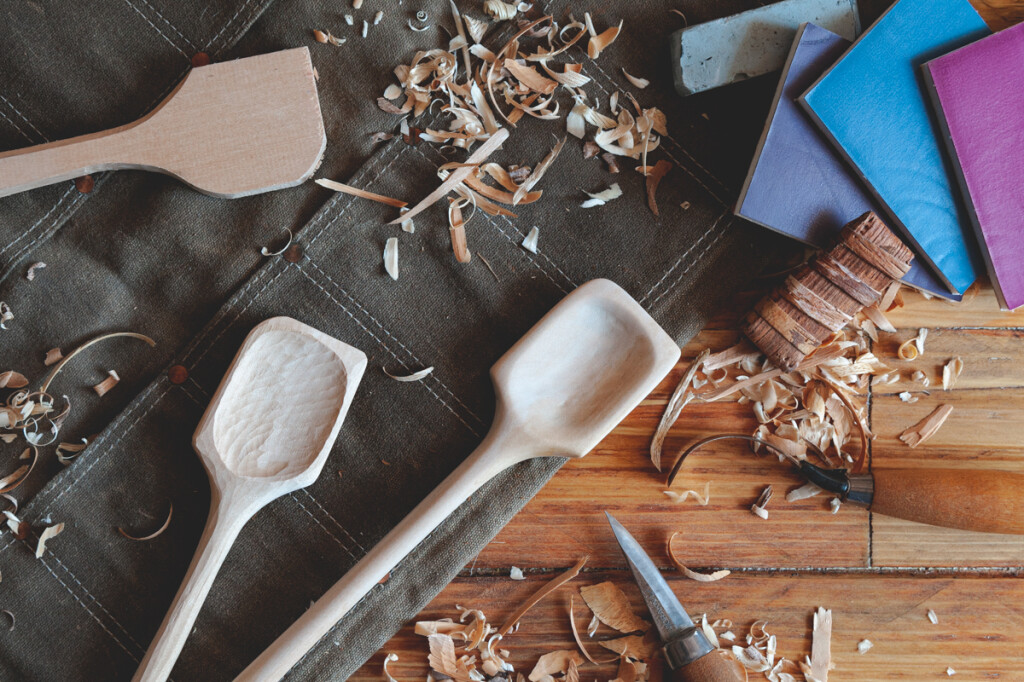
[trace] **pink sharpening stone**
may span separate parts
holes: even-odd
[[[1019,24],[926,63],[923,67],[926,85],[931,92],[954,172],[958,179],[993,285],[1003,307],[1011,310],[1024,305],[1024,120],[1024,24]]]

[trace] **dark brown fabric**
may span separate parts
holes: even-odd
[[[695,333],[715,304],[748,278],[776,240],[731,218],[731,204],[775,86],[768,77],[681,101],[671,88],[667,40],[683,21],[669,11],[675,1],[593,4],[598,26],[626,19],[623,35],[595,64],[577,52],[593,82],[584,89],[603,103],[618,89],[666,112],[671,135],[652,157],[676,164],[659,188],[660,218],[652,215],[633,162],[612,176],[599,159],[583,160],[580,142],[572,138],[542,185],[544,198],[509,219],[477,215],[467,229],[473,262],[455,263],[441,206],[418,218],[413,236],[386,225],[394,209],[305,186],[231,202],[202,196],[165,177],[139,172],[100,173],[90,195],[66,183],[0,200],[0,300],[10,304],[16,317],[0,335],[0,366],[41,378],[43,353],[56,345],[68,350],[105,331],[134,330],[157,339],[156,350],[130,340],[109,341],[77,359],[53,386],[74,404],[61,438],[100,435],[73,465],[63,469],[47,447],[42,465],[17,495],[34,532],[23,542],[0,532],[0,608],[15,612],[18,625],[0,639],[0,678],[7,680],[129,680],[168,606],[195,548],[209,505],[208,483],[189,442],[198,419],[247,330],[270,315],[290,315],[366,351],[371,364],[320,481],[267,507],[246,527],[224,565],[175,670],[175,680],[225,680],[238,673],[475,447],[489,426],[494,400],[486,370],[506,349],[561,297],[586,280],[607,276],[627,288],[681,343]],[[371,133],[397,126],[373,102],[417,49],[446,45],[451,22],[446,1],[378,5],[386,17],[362,40],[357,30],[379,7],[371,0],[359,12],[340,2],[113,0],[97,4],[39,0],[0,7],[0,150],[122,125],[148,110],[183,77],[197,51],[221,60],[310,44],[329,141],[321,175],[415,202],[437,185],[436,167],[447,159],[430,144],[372,143]],[[492,483],[431,536],[313,650],[289,676],[295,679],[343,679],[452,578],[560,466],[553,460],[520,465]],[[533,165],[564,132],[564,122],[522,122],[494,161]],[[113,529],[159,522],[172,502],[175,516],[166,534],[151,542],[131,543]],[[692,1],[683,8],[691,24],[734,12],[756,2]],[[303,255],[297,262],[260,257],[259,248],[283,237],[290,228]],[[625,196],[599,209],[580,209],[584,190],[599,191],[619,181]],[[382,271],[381,248],[390,236],[399,236],[401,278],[394,282]],[[32,555],[39,532],[49,521],[67,524],[41,560]],[[381,371],[408,372],[429,365],[436,371],[416,385],[393,382]],[[123,381],[100,400],[88,388],[112,368]],[[405,23],[419,8],[429,11],[434,29],[414,34]],[[315,44],[309,35],[317,27],[348,39],[342,47]],[[519,244],[533,225],[540,227],[539,254],[526,253]],[[622,68],[652,80],[643,92],[629,86]],[[174,385],[165,376],[172,364],[186,367],[189,379]],[[513,27],[503,24],[484,42],[499,47]],[[31,283],[22,275],[37,260],[48,264]],[[561,19],[571,6],[555,1],[543,7]],[[480,16],[479,3],[462,0],[464,11]],[[7,463],[12,469],[18,448],[6,446]],[[343,13],[356,16],[356,27],[345,27]]]

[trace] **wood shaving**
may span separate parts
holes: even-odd
[[[416,382],[421,380],[432,373],[435,367],[431,366],[408,375],[394,375],[382,368],[385,374],[390,378],[396,381],[403,382]]]
[[[468,220],[463,217],[462,206],[474,204],[473,197],[461,197],[450,201],[448,210],[449,230],[453,252],[458,263],[470,263],[472,255],[469,251],[465,227]]]
[[[350,26],[354,25],[354,17],[350,14],[346,14],[345,13],[344,18],[346,25]]]
[[[267,247],[261,247],[261,255],[265,257],[269,257],[281,255],[291,246],[293,238],[293,234],[291,230],[286,228],[287,236],[286,241],[282,247],[276,250],[271,250]]]
[[[932,413],[916,424],[900,434],[899,439],[913,449],[930,438],[940,429],[953,410],[953,406],[947,404],[943,404],[936,408]]]
[[[927,617],[930,622],[937,625],[939,622],[936,612],[932,609],[928,609],[927,613]]]
[[[766,508],[767,504],[771,500],[773,493],[773,489],[771,485],[767,485],[763,490],[756,501],[751,508],[751,512],[755,515],[765,520],[769,519],[769,514]]]
[[[510,570],[510,578],[513,580],[517,580],[521,581],[526,579],[523,573],[522,569],[515,566],[512,566]]]
[[[672,533],[667,542],[667,553],[675,566],[681,572],[688,578],[701,582],[711,582],[719,580],[731,574],[731,571],[725,569],[713,571],[712,573],[704,574],[696,572],[688,568],[675,554],[673,548],[673,542],[679,531]]]
[[[928,332],[927,328],[921,328],[916,336],[900,345],[897,354],[900,359],[910,361],[914,360],[925,352],[925,342]]]
[[[513,205],[518,204],[525,196],[542,178],[558,156],[565,144],[567,138],[561,138],[554,146],[540,163],[534,168],[529,176],[522,183],[515,193],[513,199]]]
[[[584,16],[587,29],[591,37],[588,43],[587,51],[588,55],[591,59],[597,59],[603,51],[613,43],[621,31],[623,23],[620,19],[619,26],[609,28],[599,34],[595,31],[592,21],[591,15],[588,11]]]
[[[678,419],[682,411],[693,397],[690,388],[697,372],[702,370],[709,357],[710,350],[706,349],[695,358],[681,378],[668,401],[665,409],[651,442],[650,449],[650,458],[656,469],[661,472],[662,448],[669,431]]]
[[[357,10],[361,8],[363,4],[363,0],[352,0],[352,7]]]
[[[366,38],[368,34],[369,25],[368,21],[364,20],[363,19],[361,33],[361,38]]]
[[[407,202],[357,188],[325,178],[318,178],[314,182],[324,188],[381,203],[390,206],[398,208],[403,208],[407,206]]]
[[[901,401],[907,403],[916,403],[919,399],[918,397],[914,396],[909,392],[902,392],[898,394]]]
[[[532,253],[537,254],[539,233],[539,227],[533,226],[521,244],[524,249]]]
[[[31,265],[30,265],[26,272],[25,277],[26,281],[34,281],[37,271],[46,268],[47,266],[45,262],[37,262]]]
[[[819,606],[813,617],[812,644],[809,674],[818,682],[827,682],[829,670],[832,668],[831,651],[832,612]]]
[[[64,357],[60,348],[54,348],[46,352],[44,360],[44,366],[50,366],[60,361]]]
[[[0,330],[8,330],[7,323],[14,319],[14,315],[12,309],[6,302],[0,301]]]
[[[92,387],[96,394],[101,397],[118,384],[121,379],[115,370],[108,370],[108,376],[102,381]]]
[[[647,635],[632,635],[599,642],[601,646],[620,655],[642,660],[653,658],[661,648],[661,644],[650,631]]]
[[[26,480],[33,470],[38,460],[38,450],[35,446],[30,445],[22,453],[19,457],[19,461],[32,460],[28,464],[24,464],[20,466],[12,473],[0,479],[0,494],[4,493],[8,493],[21,485]]]
[[[399,276],[398,255],[398,238],[392,237],[386,240],[383,256],[384,267],[387,273],[393,280],[397,281]]]
[[[609,202],[622,196],[623,193],[618,183],[614,183],[607,189],[596,193],[584,192],[591,198],[581,203],[581,208],[589,208],[602,206]]]
[[[671,162],[664,160],[659,160],[651,170],[647,173],[646,182],[648,205],[650,209],[656,216],[660,215],[656,200],[656,191],[662,179],[674,166]]]
[[[830,501],[830,508],[832,514],[837,514],[841,508],[842,500],[838,497],[833,497]]]
[[[460,682],[474,682],[465,663],[456,657],[454,641],[450,635],[444,634],[430,634],[428,638],[429,650],[428,661],[431,668],[435,671]]]
[[[63,523],[58,523],[44,529],[40,536],[35,553],[35,557],[38,559],[42,557],[46,549],[47,542],[54,538],[64,530],[65,524]]]
[[[0,389],[8,388],[11,389],[15,389],[22,388],[28,385],[28,379],[23,375],[12,370],[9,370],[4,372],[0,373]]]
[[[57,447],[55,451],[58,460],[61,464],[66,466],[79,456],[87,447],[89,443],[88,439],[82,438],[80,442],[76,443],[66,442],[61,442]]]
[[[313,30],[313,37],[318,43],[329,44],[335,46],[342,46],[346,41],[346,39],[340,39],[334,36],[329,31]]]
[[[580,593],[584,600],[597,618],[603,623],[614,629],[625,633],[646,632],[650,625],[647,621],[641,618],[634,613],[627,597],[614,583],[606,581],[595,585],[580,587]]]
[[[388,669],[388,664],[391,662],[398,661],[399,659],[398,655],[393,653],[388,653],[384,660],[382,667],[384,676],[387,682],[397,682],[397,680],[393,677]]]
[[[956,674],[956,670],[951,667],[947,667],[945,672],[947,676],[951,677],[955,675]]]
[[[917,370],[911,376],[912,380],[916,382],[921,383],[923,387],[927,388],[930,384],[930,378],[921,370]]]
[[[807,483],[787,493],[786,498],[787,502],[794,502],[812,497],[824,492],[822,488],[812,483]]]
[[[378,25],[382,19],[384,15],[384,11],[379,11],[375,13],[373,20],[373,25]]]
[[[577,652],[570,650],[558,650],[543,655],[539,659],[527,678],[532,682],[538,682],[547,676],[551,676],[565,673],[569,666],[570,662],[575,662],[576,665],[583,663],[583,659]]]
[[[942,386],[944,391],[948,391],[953,388],[957,380],[963,371],[964,367],[963,361],[961,357],[954,357],[943,366],[942,377]]]
[[[135,536],[130,534],[120,527],[117,528],[118,533],[129,540],[142,542],[151,540],[158,537],[169,527],[173,514],[173,502],[169,506],[168,514],[165,520],[158,529],[149,534],[142,536]]]
[[[498,0],[485,0],[483,6],[483,10],[489,17],[496,21],[506,21],[515,17],[517,13],[517,9],[516,5]]]
[[[745,647],[737,646],[732,647],[732,653],[742,666],[748,670],[755,672],[764,672],[769,670],[771,666],[765,657],[754,645]]]
[[[707,506],[710,500],[710,480],[704,484],[703,494],[695,490],[686,490],[679,492],[667,490],[662,492],[672,499],[675,503],[680,504],[685,502],[691,495],[700,506]]]
[[[584,645],[580,636],[575,622],[574,605],[574,596],[570,595],[569,615],[570,619],[570,627],[577,645],[580,650],[588,661],[598,665],[614,661],[617,657],[601,660],[595,659],[590,653]],[[588,637],[592,637],[597,630],[599,621],[596,615],[593,615],[587,629]]]
[[[622,71],[625,76],[630,83],[639,89],[643,89],[650,85],[650,81],[646,79],[640,78],[633,76],[627,72],[623,66]]]
[[[618,161],[613,153],[605,152],[601,154],[602,161],[603,159],[607,165],[608,173],[617,174],[621,172]]]
[[[571,568],[544,585],[534,593],[518,608],[508,618],[498,631],[498,635],[505,635],[516,625],[526,612],[546,596],[577,576],[589,557],[583,557]]]
[[[577,663],[575,659],[571,659],[566,669],[564,678],[564,682],[580,682],[580,677]]]
[[[866,653],[874,646],[872,642],[868,639],[863,639],[858,643],[857,647],[858,653],[862,655]]]

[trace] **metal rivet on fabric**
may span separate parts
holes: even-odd
[[[299,262],[303,257],[303,252],[302,247],[296,244],[292,244],[282,255],[282,258],[288,262],[293,263]]]
[[[208,54],[204,52],[197,52],[191,59],[191,63],[192,67],[199,67],[204,66],[210,64],[211,60]]]
[[[95,181],[91,175],[86,175],[75,179],[74,182],[76,189],[83,194],[88,194],[94,189]]]
[[[174,365],[168,369],[168,377],[171,383],[174,384],[179,385],[183,383],[187,380],[189,374],[187,369],[182,365]]]

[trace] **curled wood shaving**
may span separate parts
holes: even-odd
[[[819,682],[827,682],[829,670],[832,668],[831,651],[832,612],[819,606],[813,617],[812,644],[809,675]]]
[[[93,345],[102,341],[114,338],[133,338],[143,341],[152,347],[156,347],[156,342],[147,336],[132,332],[117,332],[97,337],[83,344],[59,361],[50,372],[43,382],[39,390],[40,393],[46,393],[55,377],[66,364],[77,355]]]
[[[764,655],[753,645],[745,647],[736,645],[732,647],[732,652],[735,657],[745,669],[755,672],[763,672],[768,671],[771,666]]]
[[[694,360],[683,375],[668,401],[664,412],[651,442],[650,451],[651,460],[657,470],[661,472],[662,448],[669,431],[678,419],[682,411],[691,399],[692,395],[689,391],[696,373],[704,366],[709,356],[709,350],[705,349]]]
[[[624,633],[645,632],[649,627],[649,623],[634,613],[627,597],[613,582],[605,582],[580,588],[580,593],[584,600],[597,618],[602,622],[612,628]]]
[[[407,206],[407,202],[357,188],[325,178],[317,178],[315,183],[327,189],[378,202],[390,206],[398,208],[402,208]]]
[[[293,238],[293,234],[290,229],[286,228],[287,236],[286,242],[279,249],[271,251],[269,248],[265,246],[261,248],[261,255],[268,257],[277,256],[283,254],[291,245]]]
[[[38,460],[38,448],[31,445],[22,452],[18,461],[24,461],[31,458],[31,462],[20,466],[12,473],[0,479],[0,493],[7,493],[17,488],[26,480],[33,470]]]
[[[557,142],[545,157],[532,171],[530,175],[522,183],[513,196],[513,205],[520,203],[526,195],[543,177],[547,171],[557,158],[565,144],[567,138],[563,138]]]
[[[29,382],[25,376],[12,370],[10,370],[0,373],[0,389],[6,388],[15,389],[22,388],[28,385]]]
[[[154,539],[162,534],[168,528],[172,518],[173,512],[173,502],[169,506],[168,514],[165,520],[158,529],[151,533],[144,536],[133,536],[120,527],[116,530],[124,537],[130,540],[142,542]]]
[[[55,453],[59,462],[63,465],[68,465],[75,459],[85,450],[89,443],[88,439],[82,438],[80,442],[76,443],[66,442],[61,442],[56,448]]]
[[[465,227],[467,220],[462,215],[462,206],[475,203],[473,198],[461,197],[458,199],[450,201],[448,213],[452,249],[457,261],[461,263],[470,262],[472,256],[468,249]]]
[[[830,501],[830,508],[832,514],[837,514],[841,508],[842,500],[838,497],[833,497]]]
[[[532,682],[538,682],[547,676],[552,676],[556,674],[562,674],[566,672],[571,662],[577,665],[583,663],[583,660],[577,652],[570,650],[558,650],[542,655],[527,678]]]
[[[391,662],[398,661],[399,659],[398,655],[393,653],[388,653],[384,660],[382,668],[383,668],[383,673],[387,682],[397,682],[397,680],[393,677],[388,669],[388,664]]]
[[[430,650],[428,657],[429,666],[435,671],[460,682],[473,682],[465,663],[457,659],[453,638],[446,634],[432,634],[427,637]]]
[[[587,660],[594,664],[600,665],[614,661],[617,657],[601,660],[595,659],[586,648],[583,643],[576,626],[574,612],[574,596],[570,594],[570,604],[569,609],[570,625],[576,644]],[[587,628],[588,637],[592,637],[595,632],[596,632],[599,620],[595,614]]]
[[[45,552],[47,542],[57,536],[64,530],[65,524],[63,523],[59,523],[44,529],[40,536],[35,553],[37,559],[42,557]]]
[[[60,361],[63,357],[62,352],[60,348],[54,348],[46,352],[44,360],[44,366],[50,366]]]
[[[664,160],[659,160],[651,170],[647,173],[646,182],[647,197],[650,210],[657,216],[659,212],[656,200],[656,191],[662,179],[674,166],[671,162]]]
[[[667,543],[667,552],[670,558],[678,570],[683,573],[686,577],[699,582],[713,582],[724,578],[731,574],[731,571],[726,569],[718,570],[708,574],[699,573],[692,570],[685,566],[679,558],[675,555],[673,548],[673,541],[680,532],[676,531],[670,536]]]
[[[528,251],[537,254],[539,233],[539,228],[534,225],[522,242],[522,247]]]
[[[936,613],[933,609],[928,609],[927,614],[928,620],[933,624],[938,624],[939,620]]]
[[[390,277],[397,282],[399,276],[398,257],[398,239],[394,237],[386,239],[385,247],[383,253],[383,259],[385,270]]]
[[[45,262],[37,262],[31,265],[30,265],[25,275],[25,279],[28,281],[33,281],[36,275],[37,271],[46,268],[47,266]]]
[[[951,390],[964,369],[964,364],[961,357],[954,357],[943,366],[942,379],[943,391]]]
[[[767,485],[763,490],[756,501],[751,508],[751,512],[755,515],[765,520],[769,519],[769,514],[766,508],[766,506],[771,499],[773,494],[773,489],[771,485]]]
[[[3,301],[0,301],[0,330],[6,330],[9,328],[5,325],[11,320],[14,319],[14,315],[10,305]]]
[[[408,375],[394,375],[382,368],[385,374],[392,379],[401,382],[416,382],[421,380],[432,373],[435,367],[431,366]]]
[[[591,198],[581,203],[581,208],[589,208],[602,206],[609,202],[622,196],[623,193],[618,183],[614,183],[607,189],[596,193],[584,192]]]
[[[622,71],[625,76],[630,83],[639,89],[643,89],[647,87],[650,83],[650,81],[646,79],[635,77],[628,73],[624,67],[622,67]]]
[[[655,656],[662,646],[652,631],[644,635],[630,635],[609,640],[598,642],[601,646],[622,656],[627,656],[635,659],[646,660]]]
[[[818,486],[812,483],[805,483],[805,484],[788,492],[786,496],[787,502],[794,502],[816,496],[824,491]]]
[[[524,580],[526,579],[522,569],[515,566],[512,566],[510,570],[510,578],[513,580]]]
[[[587,51],[588,55],[591,59],[597,59],[603,51],[613,43],[621,31],[624,22],[621,19],[618,26],[609,28],[597,35],[592,22],[591,14],[588,11],[584,16],[587,29],[591,37],[588,43]]]
[[[495,21],[505,21],[514,18],[517,14],[517,10],[516,5],[500,0],[485,0],[483,6],[484,12]]]
[[[899,439],[913,449],[930,438],[940,429],[953,410],[953,406],[947,404],[943,404],[938,407],[924,419],[900,434]]]
[[[697,491],[692,489],[679,492],[667,490],[663,492],[672,499],[675,503],[680,504],[684,502],[692,495],[697,503],[702,506],[707,506],[710,500],[710,480],[704,484],[703,494]]]
[[[925,341],[929,329],[921,328],[916,336],[900,345],[897,353],[900,359],[910,361],[914,360],[924,353],[925,345]]]
[[[346,39],[340,39],[334,36],[329,31],[313,30],[313,37],[317,42],[325,44],[330,44],[334,46],[342,46],[346,41]]]
[[[507,618],[505,622],[498,630],[498,635],[505,635],[516,625],[526,612],[546,596],[577,576],[589,557],[583,557],[571,568],[546,584],[534,593]]]
[[[918,401],[918,397],[914,396],[909,392],[902,392],[898,394],[901,401],[907,403],[914,403]]]
[[[101,397],[118,384],[121,379],[115,370],[108,370],[108,376],[102,381],[92,387],[96,394]]]

